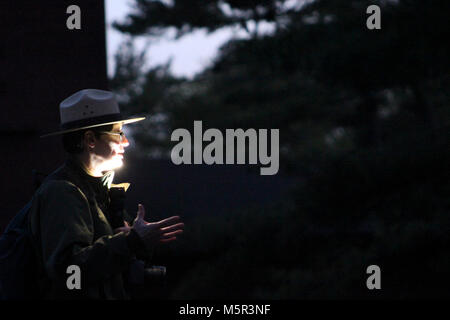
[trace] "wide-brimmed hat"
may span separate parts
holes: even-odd
[[[122,115],[114,93],[107,91],[95,89],[85,89],[75,93],[64,100],[60,104],[60,119],[61,123],[59,131],[53,132],[40,136],[45,137],[101,126],[118,123],[126,124],[143,120],[146,117],[134,117],[132,118]]]

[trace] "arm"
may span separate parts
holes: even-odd
[[[104,279],[114,274],[120,273],[126,269],[130,260],[134,256],[132,240],[130,241],[129,236],[124,233],[119,233],[115,235],[106,235],[94,240],[94,229],[88,201],[82,192],[74,185],[66,181],[53,181],[43,188],[39,200],[40,228],[43,261],[47,272],[50,277],[55,279],[67,277],[66,268],[72,264],[80,266],[82,277],[82,281],[93,282]]]

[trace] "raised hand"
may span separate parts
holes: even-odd
[[[130,226],[129,225],[127,221],[124,221],[124,226],[117,228],[114,230],[114,233],[125,232],[123,233],[128,234],[131,230],[132,227]]]
[[[147,246],[152,248],[159,243],[168,242],[176,240],[176,236],[182,233],[184,227],[184,223],[176,223],[180,220],[180,216],[173,216],[157,222],[149,223],[144,220],[145,214],[145,210],[143,205],[139,204],[138,206],[138,210],[136,219],[135,219],[132,227]]]

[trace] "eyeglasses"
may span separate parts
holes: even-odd
[[[100,133],[113,135],[118,136],[119,136],[119,141],[122,142],[125,138],[125,133],[123,131],[119,132],[112,132],[104,131],[100,131]]]

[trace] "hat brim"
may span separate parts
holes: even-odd
[[[85,126],[84,126],[77,128],[68,129],[42,135],[39,137],[41,138],[58,135],[77,131],[96,127],[102,126],[119,123],[123,124],[127,124],[136,122],[141,121],[145,119],[145,117],[136,117],[138,118],[133,118],[108,122],[106,122]]]

